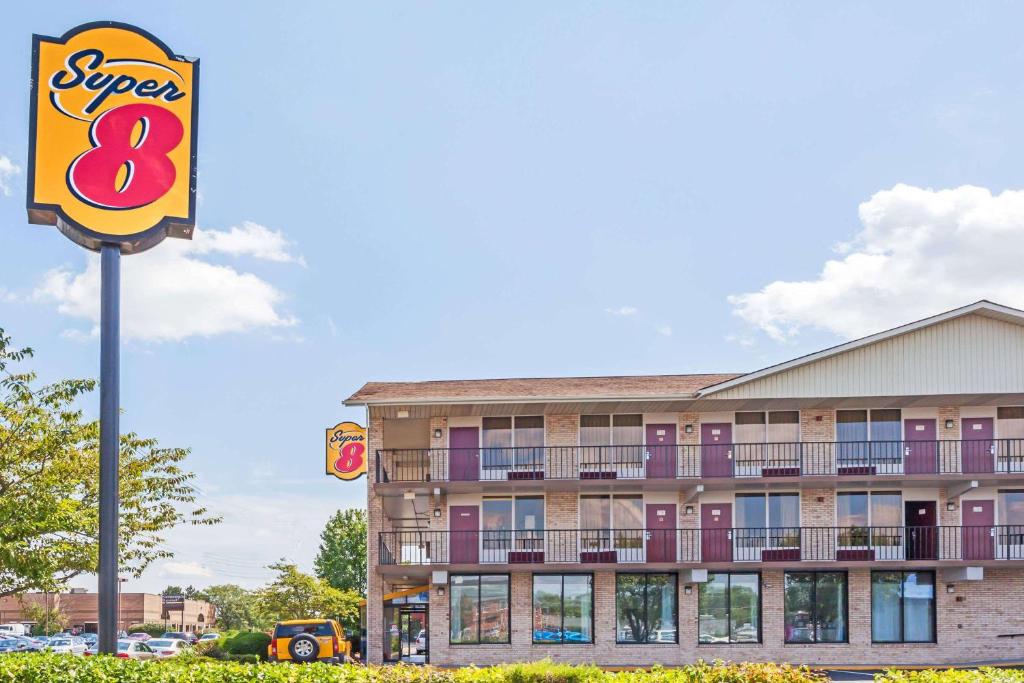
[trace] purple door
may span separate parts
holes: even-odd
[[[924,560],[937,559],[937,518],[936,503],[932,501],[925,501],[919,502],[907,501],[905,504],[906,560]]]
[[[994,500],[962,500],[962,556],[964,560],[983,560],[994,559],[995,555],[994,521]]]
[[[478,506],[451,506],[450,511],[450,563],[455,564],[477,564],[479,560],[479,538],[480,530],[479,510]]]
[[[733,472],[731,423],[709,423],[701,425],[701,477],[731,477]]]
[[[449,429],[449,476],[451,481],[479,481],[479,463],[480,456],[479,441],[479,431],[477,427],[458,427]]]
[[[675,424],[647,424],[646,429],[646,478],[675,478],[676,440],[676,434],[677,428]]]
[[[731,532],[732,514],[732,505],[728,503],[701,504],[701,562],[731,562],[733,557]]]
[[[962,423],[962,440],[961,444],[962,462],[962,471],[966,473],[979,473],[994,472],[995,443],[994,438],[994,424],[992,418],[963,418]]]
[[[937,472],[936,420],[932,419],[905,419],[904,424],[905,455],[904,464],[904,472],[908,474],[929,473]]]
[[[676,562],[676,504],[647,504],[646,509],[646,559],[647,563],[656,562]]]

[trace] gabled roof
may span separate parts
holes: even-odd
[[[780,373],[869,345],[968,315],[979,315],[1017,324],[1024,325],[1024,311],[1005,306],[985,300],[981,300],[974,303],[933,316],[829,348],[726,380],[718,384],[706,387],[699,391],[699,397],[713,397],[717,393],[769,376]]]
[[[675,375],[500,379],[406,382],[369,382],[344,401],[345,405],[434,403],[551,401],[621,399],[651,399],[693,398],[700,389],[735,378],[737,373]]]

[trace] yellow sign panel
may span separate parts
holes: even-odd
[[[344,480],[354,480],[367,473],[367,429],[353,422],[343,422],[326,430],[326,474]]]
[[[76,27],[59,38],[34,35],[27,209],[30,223],[55,225],[76,243],[97,251],[102,243],[119,244],[125,254],[149,249],[167,236],[191,239],[195,221],[196,141],[199,61],[177,56],[158,39],[140,28],[114,22],[97,22]]]

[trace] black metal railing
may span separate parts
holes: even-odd
[[[789,562],[814,561],[859,562],[892,561],[953,561],[1024,560],[1024,525],[992,526],[780,527],[769,528],[673,529],[554,529],[519,531],[502,530],[460,531],[410,530],[379,532],[379,565],[516,564],[626,564],[659,563],[706,564],[737,562]]]
[[[977,440],[750,443],[664,446],[623,445],[619,446],[554,446],[483,448],[386,449],[376,451],[377,482],[549,480],[676,479],[869,475],[1024,473],[1024,439],[985,439]]]

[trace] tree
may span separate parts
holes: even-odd
[[[61,610],[55,600],[51,600],[50,595],[45,595],[43,602],[36,600],[25,600],[24,596],[18,596],[22,620],[26,622],[32,622],[32,635],[47,635],[60,632],[69,625],[69,619]]]
[[[32,590],[55,591],[80,574],[98,571],[98,421],[84,419],[77,403],[95,389],[97,382],[87,379],[68,379],[40,386],[35,373],[18,369],[32,354],[31,349],[12,349],[10,338],[0,329],[0,521],[0,598]],[[198,505],[192,474],[181,467],[189,450],[159,447],[157,440],[130,433],[121,436],[120,489],[120,558],[122,572],[137,576],[156,559],[172,556],[162,547],[164,531],[182,524],[212,524],[219,521]]]
[[[367,581],[366,571],[367,563],[367,518],[365,509],[353,508],[345,511],[338,511],[331,517],[321,535],[321,542],[314,565],[317,576],[339,590],[351,590],[365,596]]]
[[[331,618],[339,620],[348,628],[358,627],[360,596],[357,592],[336,589],[325,581],[299,571],[297,566],[282,560],[268,567],[277,572],[276,580],[256,592],[260,611],[273,621],[306,618]]]
[[[180,596],[185,598],[194,600],[203,598],[200,597],[201,591],[190,585],[184,588],[174,585],[168,585],[161,593],[162,596]]]
[[[217,611],[217,624],[219,629],[239,630],[265,627],[269,625],[269,621],[261,615],[256,594],[241,587],[233,584],[223,584],[209,587],[198,592],[197,598],[213,604]]]

